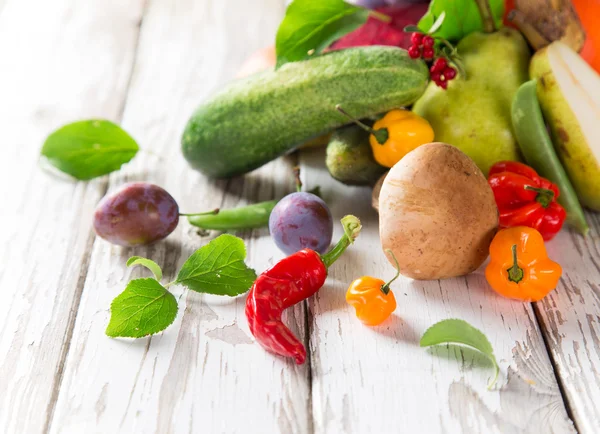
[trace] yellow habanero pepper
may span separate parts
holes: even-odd
[[[370,133],[369,139],[375,160],[381,165],[387,167],[391,168],[408,153],[421,145],[434,141],[434,132],[431,126],[427,120],[410,111],[401,109],[395,109],[390,111],[381,119],[375,122],[372,128],[353,118],[338,105],[336,109],[352,120],[358,125]]]
[[[548,258],[542,235],[536,230],[529,227],[519,226],[499,231],[490,245],[490,262],[486,268],[485,273],[488,282],[496,292],[506,297],[527,301],[539,301],[556,287],[562,272],[561,266]]]

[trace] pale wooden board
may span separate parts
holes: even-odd
[[[52,1],[6,0],[0,8],[0,114],[2,160],[0,174],[0,287],[3,291],[0,312],[0,433],[41,433],[50,418],[60,379],[63,359],[67,350],[91,247],[91,216],[96,202],[104,192],[106,180],[84,183],[61,180],[44,173],[38,165],[39,152],[45,136],[55,128],[72,120],[89,117],[119,119],[132,66],[143,3],[139,0],[56,0]]]
[[[457,433],[461,432],[534,433],[558,433],[573,432],[531,305],[501,298],[488,287],[482,269],[464,278],[424,282],[401,278],[391,286],[399,303],[396,312],[389,321],[376,328],[365,327],[355,318],[354,309],[345,303],[344,295],[349,283],[362,275],[393,277],[394,269],[385,259],[380,247],[377,215],[370,207],[370,188],[346,187],[332,182],[323,166],[322,152],[312,152],[301,157],[303,176],[311,182],[323,185],[324,195],[337,220],[347,213],[355,213],[362,220],[364,228],[356,243],[331,269],[329,282],[310,302],[309,324],[312,360],[312,401],[316,432],[336,433],[395,432]],[[498,387],[492,391],[485,389],[493,369],[474,351],[444,347],[428,350],[419,347],[419,338],[431,324],[446,318],[462,318],[486,333],[491,342],[502,369]],[[335,234],[341,235],[339,223]]]
[[[170,279],[192,251],[210,239],[201,237],[183,220],[176,232],[166,241],[147,248],[120,249],[100,240],[95,241],[88,275],[85,285],[51,431],[55,433],[102,432],[195,432],[306,433],[310,426],[308,366],[296,367],[293,362],[273,357],[251,341],[244,313],[245,297],[234,299],[207,297],[174,286],[180,309],[176,322],[164,333],[149,339],[131,340],[113,340],[104,335],[111,300],[124,288],[128,279],[144,272],[126,270],[125,261],[132,254],[148,256],[164,266],[166,279]],[[138,55],[123,124],[145,148],[162,156],[141,155],[124,171],[111,178],[111,189],[128,180],[150,180],[163,186],[174,195],[185,212],[208,210],[218,206],[228,207],[282,196],[293,189],[292,161],[281,159],[244,178],[227,181],[211,181],[190,169],[180,153],[179,140],[185,122],[196,105],[235,74],[238,66],[251,51],[271,42],[283,12],[283,2],[272,0],[251,3],[244,0],[213,1],[181,0],[156,0],[151,2],[143,24]],[[265,229],[245,234],[250,265],[261,271],[280,258]],[[295,331],[304,327],[304,310],[295,309]]]
[[[597,433],[600,429],[600,413],[597,406],[600,401],[600,215],[591,212],[587,214],[592,229],[586,239],[570,231],[563,231],[551,242],[547,244],[549,256],[563,266],[563,276],[557,289],[537,305],[550,351],[554,361],[578,430],[582,433]]]

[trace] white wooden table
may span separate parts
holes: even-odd
[[[361,325],[343,298],[348,282],[361,275],[389,276],[393,273],[380,251],[376,214],[371,210],[369,189],[347,187],[333,181],[323,168],[323,152],[313,151],[277,160],[245,177],[215,182],[189,169],[180,152],[179,141],[184,122],[197,104],[234,75],[247,54],[271,42],[284,10],[284,0],[0,0],[0,199],[0,433],[488,433],[600,433],[600,215],[589,214],[592,231],[587,240],[565,230],[549,246],[550,255],[565,267],[559,288],[540,303],[530,304],[501,299],[491,291],[480,271],[461,279],[421,282],[404,279],[392,285],[399,304],[392,320],[375,329]],[[362,219],[365,227],[356,245],[333,267],[326,285],[308,304],[296,308],[287,320],[309,345],[309,358],[302,367],[267,353],[250,337],[244,315],[244,297],[223,300],[174,287],[181,308],[174,324],[165,333],[139,340],[112,340],[104,335],[111,300],[139,270],[129,271],[124,264],[129,255],[143,255],[163,264],[168,279],[195,248],[208,242],[184,221],[168,240],[146,248],[121,249],[94,237],[91,224],[94,206],[103,195],[126,181],[147,180],[163,186],[175,196],[184,211],[229,207],[280,197],[292,190],[291,167],[301,164],[305,183],[320,186],[337,219],[350,211]],[[95,116],[120,122],[146,149],[121,171],[101,180],[74,183],[53,178],[38,168],[38,153],[45,135],[66,122]],[[501,365],[501,380],[493,392],[485,389],[492,369],[473,351],[445,346],[425,351],[417,342],[429,324],[452,317],[465,319],[488,334]],[[261,271],[282,257],[264,230],[241,233],[247,242],[250,265]]]

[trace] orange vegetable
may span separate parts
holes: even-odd
[[[357,318],[366,325],[373,326],[379,325],[383,322],[393,313],[397,306],[395,296],[390,290],[391,283],[398,278],[399,274],[398,267],[396,261],[396,266],[397,272],[394,278],[387,283],[380,279],[369,276],[364,276],[353,281],[346,294],[346,301],[355,308]]]
[[[600,27],[597,22],[600,16],[600,0],[572,0],[572,3],[575,8],[586,33],[585,43],[580,54],[596,71],[600,73]]]
[[[543,239],[540,233],[532,228],[521,226],[502,230],[497,233],[490,246],[490,262],[485,271],[487,281],[497,293],[507,297],[525,301],[537,301],[543,298],[556,287],[562,272],[561,266],[548,258]]]

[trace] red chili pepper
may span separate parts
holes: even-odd
[[[296,304],[316,293],[325,283],[328,269],[359,234],[361,227],[359,219],[353,216],[346,216],[341,220],[344,227],[344,235],[335,247],[322,256],[310,249],[304,249],[285,258],[272,267],[261,274],[254,283],[248,294],[245,311],[251,332],[259,343],[267,350],[286,357],[294,357],[297,364],[303,364],[306,358],[306,351],[304,346],[291,331],[281,320],[283,310]]]
[[[539,231],[545,240],[551,240],[561,228],[566,217],[566,213],[563,207],[556,202],[560,193],[557,186],[548,180],[539,176],[535,170],[525,164],[509,161],[497,162],[490,170],[488,181],[493,191],[499,211],[500,226],[504,228],[523,226],[531,227]]]

